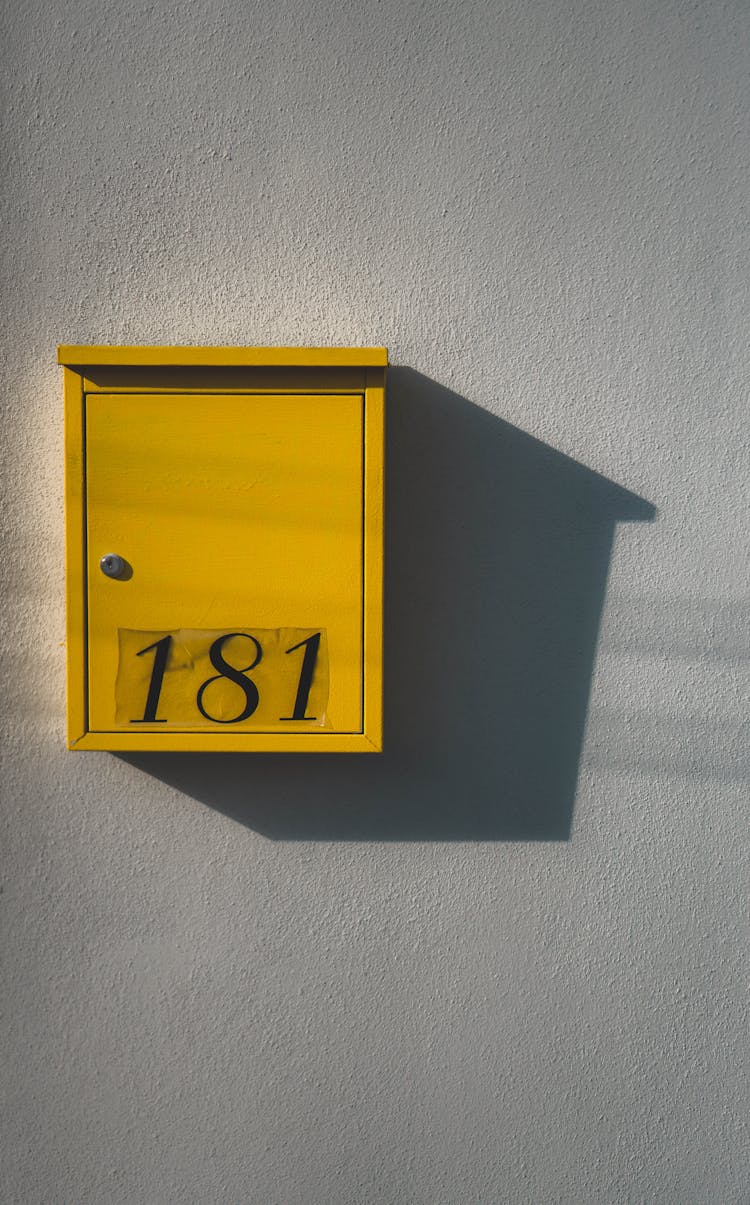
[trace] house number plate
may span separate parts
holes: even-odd
[[[301,730],[330,727],[326,717],[328,694],[328,649],[325,629],[305,628],[260,629],[239,627],[219,630],[187,629],[148,631],[119,628],[119,654],[116,687],[116,724],[137,730],[152,725],[162,728],[217,730],[230,725],[240,730],[270,731]]]

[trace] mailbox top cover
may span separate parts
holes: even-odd
[[[163,367],[181,366],[192,367],[253,367],[257,366],[290,367],[385,367],[388,361],[386,347],[266,347],[198,346],[60,345],[58,349],[58,363],[67,366],[116,366]]]
[[[221,751],[376,752],[382,747],[382,620],[383,424],[386,351],[382,348],[169,348],[63,346],[57,355],[65,368],[69,746],[76,749]]]

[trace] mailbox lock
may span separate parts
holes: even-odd
[[[100,567],[103,574],[111,578],[118,578],[122,576],[126,568],[126,561],[120,556],[113,553],[103,555],[100,561]]]

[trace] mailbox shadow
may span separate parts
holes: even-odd
[[[570,833],[586,713],[616,523],[653,520],[656,509],[648,502],[409,368],[392,368],[388,380],[385,653],[385,752],[379,755],[128,754],[124,760],[267,837],[285,840],[566,840]]]

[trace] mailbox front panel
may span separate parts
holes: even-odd
[[[82,571],[80,598],[69,580],[69,708],[72,747],[110,749],[373,751],[379,748],[381,466],[382,462],[382,392],[368,390],[364,371],[360,389],[316,391],[227,388],[135,388],[81,384],[78,401],[68,373],[68,574]],[[83,654],[82,676],[77,669],[78,646]]]
[[[138,730],[273,731],[358,732],[362,729],[363,396],[131,394],[101,393],[86,398],[86,474],[89,667],[89,723],[93,730]],[[314,679],[328,678],[328,696],[294,714],[300,678],[307,650],[315,654]],[[126,576],[113,578],[102,572],[99,561],[112,552],[127,562]],[[156,670],[161,678],[158,705],[145,708]],[[199,697],[201,687],[208,678],[216,678]]]

